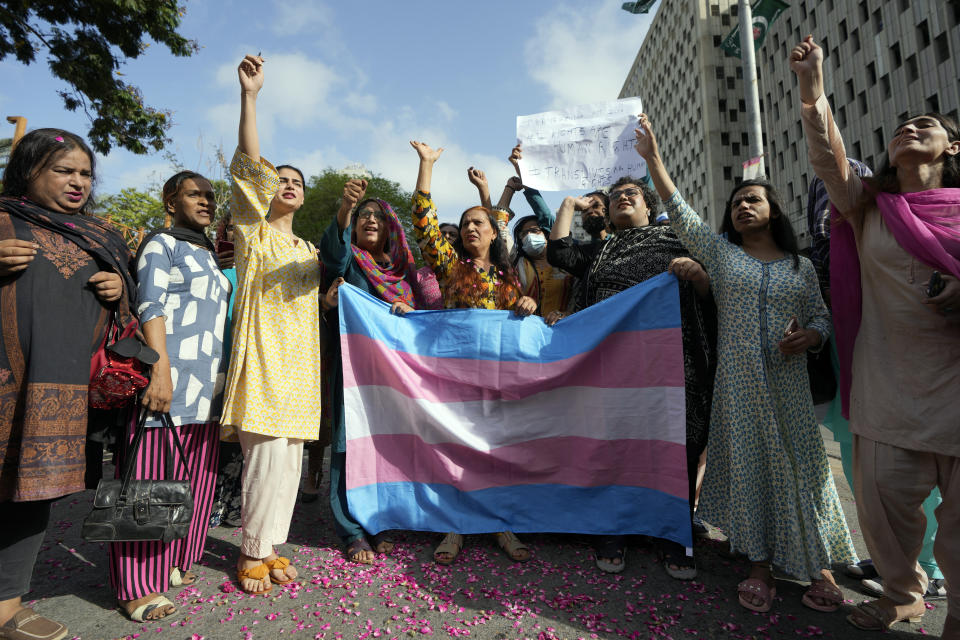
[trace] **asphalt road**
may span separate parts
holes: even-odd
[[[641,540],[628,551],[626,571],[613,577],[596,570],[589,541],[577,536],[548,535],[524,536],[535,556],[529,563],[513,564],[499,549],[491,536],[468,536],[466,547],[452,567],[438,567],[431,559],[439,535],[414,533],[400,535],[395,553],[367,567],[346,562],[339,547],[325,499],[297,507],[288,544],[280,549],[301,570],[301,578],[264,596],[248,596],[233,587],[232,576],[240,530],[220,527],[211,531],[196,585],[167,592],[178,608],[174,615],[152,624],[134,624],[118,611],[109,586],[105,545],[82,542],[79,527],[90,508],[92,491],[56,502],[28,599],[38,612],[68,624],[71,638],[89,640],[121,638],[216,639],[333,639],[470,637],[475,639],[740,638],[876,638],[876,634],[856,630],[844,620],[849,608],[866,598],[856,581],[836,573],[848,604],[840,611],[828,614],[808,610],[800,602],[805,585],[785,579],[779,581],[777,601],[769,614],[756,614],[739,607],[734,588],[746,576],[749,566],[744,560],[727,557],[719,539],[699,541],[696,548],[700,572],[696,581],[683,583],[669,578],[657,562],[655,552]],[[939,636],[947,609],[943,602],[931,603],[921,624],[900,624],[883,638]],[[838,449],[827,434],[827,447],[837,484],[859,554],[865,554],[852,497],[841,472]]]

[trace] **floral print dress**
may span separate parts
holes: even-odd
[[[810,394],[805,355],[782,355],[777,346],[790,319],[796,317],[801,327],[817,330],[825,344],[830,328],[829,314],[821,298],[816,273],[811,262],[802,256],[797,270],[791,257],[765,262],[748,255],[743,249],[713,232],[676,192],[665,203],[674,230],[693,256],[706,267],[717,304],[719,321],[718,364],[713,401],[706,470],[698,514],[728,534],[732,551],[746,554],[751,561],[769,561],[780,570],[799,579],[820,578],[820,571],[834,564],[856,562],[856,556],[831,473]]]

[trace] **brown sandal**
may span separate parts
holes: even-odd
[[[926,610],[923,601],[913,605],[896,605],[886,598],[880,599],[859,604],[854,612],[847,616],[847,622],[860,629],[870,631],[882,631],[891,628],[893,624],[903,621],[908,621],[912,623],[919,622]]]
[[[495,534],[498,544],[514,562],[525,562],[531,558],[529,548],[517,538],[515,534],[510,531],[503,531]]]
[[[434,555],[434,561],[441,565],[447,566],[452,564],[461,550],[463,545],[463,536],[453,532],[447,534],[435,550]],[[442,559],[438,556],[445,553],[449,559]]]
[[[266,564],[262,563],[249,569],[243,569],[237,568],[236,573],[237,582],[241,589],[246,593],[256,595],[267,593],[273,588],[269,576],[270,569]],[[263,583],[266,579],[266,588],[259,591],[254,591],[244,588],[243,583],[247,579],[257,581]]]

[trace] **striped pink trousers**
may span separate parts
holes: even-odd
[[[176,565],[183,573],[202,555],[207,533],[217,474],[220,429],[217,422],[181,425],[177,430],[184,449],[192,479],[194,507],[188,536],[167,544],[157,541],[110,543],[109,566],[111,584],[119,600],[127,601],[141,598],[151,593],[162,593],[168,590],[170,571]],[[174,480],[187,479],[187,473],[176,451],[173,436],[169,429],[148,428],[143,438],[135,466],[135,479],[164,479],[166,455],[174,455]],[[162,440],[164,436],[168,441],[166,448]]]

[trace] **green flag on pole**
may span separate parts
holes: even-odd
[[[789,5],[783,0],[756,0],[752,5],[752,22],[754,50],[758,50],[762,44],[769,28],[779,16]],[[740,31],[739,23],[724,40],[720,46],[728,55],[741,58]]]
[[[642,0],[642,1],[622,3],[622,9],[631,13],[638,14],[646,14],[649,10],[656,0]]]

